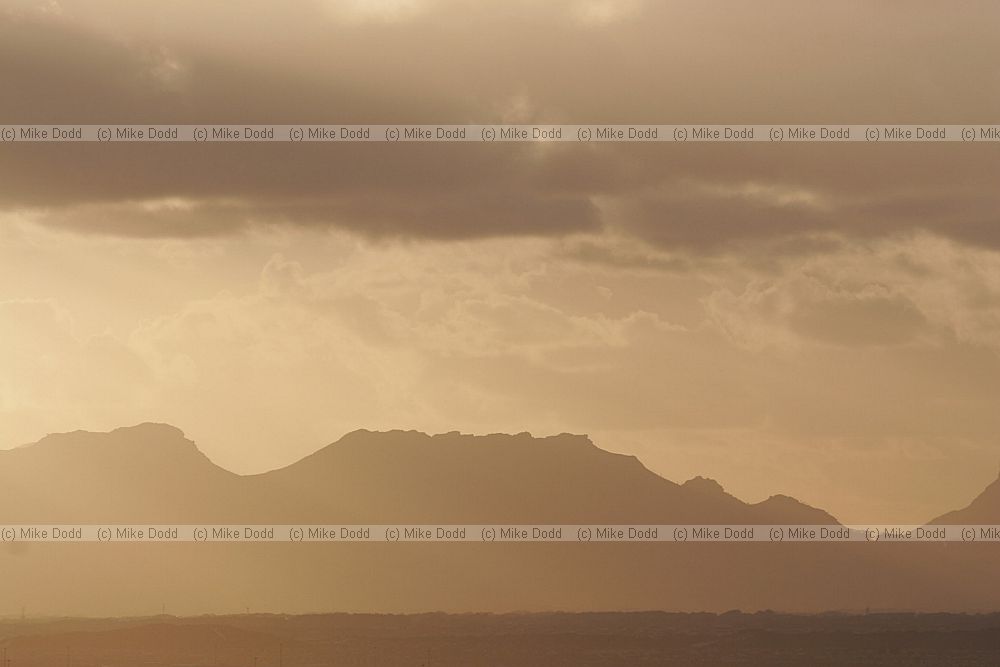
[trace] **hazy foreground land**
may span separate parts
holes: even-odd
[[[53,665],[64,667],[147,665],[255,665],[435,666],[682,665],[807,665],[859,664],[878,665],[976,665],[1000,663],[1000,614],[915,614],[893,613],[799,615],[760,613],[693,614],[644,612],[568,614],[362,615],[340,614],[293,616],[256,614],[177,618],[10,620],[0,623],[0,637],[11,667]]]

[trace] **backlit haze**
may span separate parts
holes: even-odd
[[[1000,452],[1000,155],[996,145],[530,144],[0,145],[0,447],[14,447],[54,432],[166,421],[184,430],[215,463],[239,473],[285,466],[356,428],[472,432],[588,433],[601,448],[633,454],[669,480],[709,475],[749,502],[780,492],[829,511],[843,522],[917,522],[963,504],[996,475]],[[1000,4],[965,1],[945,20],[939,2],[746,3],[558,1],[542,3],[413,0],[207,3],[0,2],[0,123],[923,123],[991,123],[1000,118]]]

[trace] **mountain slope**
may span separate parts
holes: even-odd
[[[980,524],[1000,524],[1000,475],[990,484],[966,507],[946,513],[934,519],[929,523],[938,525],[959,524],[975,525]]]
[[[787,497],[776,497],[751,506],[728,494],[714,481],[697,478],[679,485],[650,472],[636,458],[605,452],[585,437],[566,434],[538,439],[529,434],[474,436],[452,433],[432,436],[412,431],[354,432],[290,466],[259,475],[238,476],[216,466],[179,430],[163,424],[146,424],[102,434],[82,432],[46,436],[39,443],[0,453],[0,522],[71,523],[431,523],[621,523],[835,523],[834,517]]]
[[[793,518],[800,523],[834,523],[833,517],[791,499],[779,504],[766,502],[751,506],[729,495],[715,482],[675,484],[649,471],[635,457],[613,454],[597,448],[587,437],[566,434],[538,439],[529,434],[474,436],[452,433],[432,436],[412,431],[371,432],[357,431],[291,466],[255,478],[265,496],[287,498],[307,493],[309,502],[300,510],[317,520],[337,516],[341,522],[378,523],[690,523],[766,523]]]
[[[0,452],[0,521],[11,523],[94,523],[115,521],[125,523],[172,523],[198,516],[213,521],[225,516],[238,495],[239,477],[215,465],[178,429],[164,424],[142,424],[105,433],[78,432],[50,435],[34,444]]]
[[[1000,597],[1000,568],[992,544],[555,543],[327,543],[102,543],[70,544],[6,543],[0,547],[0,572],[5,573],[0,615],[18,614],[23,604],[33,612],[54,615],[138,615],[159,612],[163,604],[177,614],[221,613],[247,609],[295,612],[342,611],[690,610],[773,609],[796,611],[878,608],[941,610],[994,609]],[[106,434],[74,433],[46,438],[34,445],[0,454],[0,525],[14,523],[414,523],[831,523],[832,516],[781,495],[750,505],[727,494],[718,483],[699,477],[679,485],[653,474],[632,457],[609,454],[581,436],[488,435],[355,432],[288,467],[256,476],[237,476],[214,465],[175,429],[161,425],[143,425]]]

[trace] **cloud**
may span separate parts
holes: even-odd
[[[807,337],[844,345],[897,345],[913,341],[924,329],[927,320],[912,302],[881,285],[867,285],[855,292],[833,292],[821,299],[798,304],[788,316],[789,325],[794,330]]]
[[[219,235],[247,229],[254,225],[292,225],[351,229],[367,236],[383,237],[459,239],[509,235],[557,235],[571,231],[595,230],[599,227],[596,210],[587,200],[572,197],[543,195],[515,197],[489,192],[467,192],[454,196],[447,195],[379,196],[373,193],[346,191],[339,195],[310,200],[285,199],[257,200],[172,198],[91,203],[26,211],[27,217],[38,223],[69,230],[101,232],[115,235],[145,237],[194,237]]]
[[[599,444],[635,453],[673,478],[746,468],[744,495],[801,490],[801,479],[821,479],[823,464],[839,476],[905,449],[896,462],[920,474],[952,452],[955,474],[972,474],[993,454],[1000,387],[1000,261],[997,252],[970,248],[929,234],[898,241],[851,242],[820,254],[784,257],[765,273],[728,254],[698,259],[680,271],[659,263],[671,254],[627,239],[590,234],[574,239],[592,250],[606,244],[610,261],[581,260],[560,237],[387,244],[297,226],[268,237],[250,234],[182,242],[83,236],[22,223],[22,236],[0,236],[0,282],[26,293],[51,293],[52,299],[18,299],[0,303],[0,434],[9,445],[30,441],[51,430],[101,429],[148,420],[174,422],[195,438],[217,462],[247,473],[283,465],[354,428],[418,428],[424,430],[582,432],[600,433]],[[881,489],[874,473],[848,498],[833,485],[813,484],[809,499],[829,508],[875,506]],[[843,456],[821,454],[834,446]]]
[[[894,346],[909,343],[934,333],[926,317],[909,298],[885,284],[870,283],[848,286],[827,283],[824,279],[808,273],[794,273],[778,281],[754,281],[738,296],[724,289],[712,295],[707,304],[721,326],[739,343],[753,349],[769,346],[777,348],[794,348],[801,340],[854,347],[861,346]]]
[[[14,445],[55,429],[104,428],[147,420],[176,422],[223,464],[246,472],[281,465],[352,428],[414,427],[432,431],[592,431],[609,447],[642,439],[649,456],[674,450],[692,477],[708,459],[757,481],[741,493],[772,492],[779,478],[824,506],[878,504],[879,472],[905,461],[929,483],[943,460],[955,476],[973,474],[993,455],[1000,390],[1000,194],[995,184],[1000,158],[993,145],[387,144],[14,145],[0,148],[0,435]],[[751,3],[657,2],[358,2],[228,3],[61,0],[57,13],[36,2],[17,0],[0,8],[0,117],[6,123],[400,123],[533,122],[594,123],[990,123],[1000,112],[996,30],[1000,4],[978,0],[946,14],[938,2],[805,4],[784,0]],[[860,477],[867,488],[843,490]]]
[[[285,9],[252,3],[237,24],[219,7],[180,1],[160,9],[155,32],[141,6],[108,12],[108,22],[95,21],[98,10],[65,1],[60,14],[11,10],[0,14],[0,72],[10,93],[0,100],[0,115],[11,122],[64,123],[378,123],[495,122],[515,118],[560,122],[870,122],[949,122],[990,119],[1000,107],[992,60],[995,43],[984,19],[971,28],[942,23],[932,3],[913,3],[903,22],[913,34],[935,34],[935,47],[950,57],[930,60],[923,42],[907,40],[894,11],[866,6],[864,27],[843,19],[848,9],[802,8],[776,0],[761,7],[729,7],[725,12],[688,2],[607,8],[604,3],[510,4],[441,2],[336,3],[365,19],[346,27],[330,20],[330,4],[306,2]],[[13,145],[0,154],[0,208],[32,211],[38,221],[84,233],[149,236],[219,235],[271,223],[348,229],[365,235],[454,240],[490,236],[571,235],[606,227],[663,249],[698,254],[739,251],[747,244],[769,244],[772,253],[796,255],[822,237],[879,238],[925,230],[980,247],[1000,247],[995,216],[1000,200],[991,178],[1000,164],[990,147],[958,145],[544,145]],[[974,3],[983,17],[999,11],[994,3]],[[186,208],[149,207],[161,201],[187,201]],[[233,23],[223,34],[205,32],[219,21]],[[796,69],[780,65],[796,52]]]
[[[81,335],[76,332],[72,313],[64,306],[52,300],[21,299],[0,301],[0,422],[0,437],[8,444],[20,444],[49,431],[54,426],[80,420],[126,418],[145,398],[150,378],[142,362],[122,343],[109,335]]]
[[[790,349],[806,344],[830,344],[848,347],[883,346],[943,347],[955,342],[1000,351],[1000,338],[996,334],[1000,313],[1000,256],[993,250],[968,248],[926,233],[904,239],[876,240],[844,246],[827,253],[785,260],[764,278],[751,271],[740,292],[722,286],[703,300],[714,321],[738,343],[751,349]],[[715,264],[720,276],[727,272],[723,265]]]
[[[572,12],[576,19],[585,25],[598,26],[608,25],[639,13],[642,8],[642,2],[638,0],[620,0],[616,2],[609,0],[584,0],[573,3]]]
[[[583,235],[567,238],[561,247],[560,252],[564,257],[585,264],[594,264],[621,270],[685,272],[690,270],[699,263],[682,254],[665,252],[629,237],[623,238],[606,234],[602,235]]]
[[[363,23],[371,21],[388,22],[397,22],[407,20],[429,9],[427,0],[326,0],[324,6],[336,20],[345,22],[349,24]]]

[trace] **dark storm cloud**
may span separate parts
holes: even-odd
[[[538,186],[535,174],[543,161],[536,146],[304,144],[103,145],[14,143],[0,151],[0,206],[48,210],[42,220],[59,226],[127,235],[193,235],[226,232],[255,221],[339,226],[369,233],[453,238],[513,234],[552,234],[595,228],[597,214],[585,194]],[[59,22],[7,17],[0,22],[0,72],[13,94],[0,98],[0,117],[20,123],[132,123],[273,122],[291,117],[325,123],[332,114],[380,122],[403,109],[413,123],[440,116],[433,104],[332,84],[324,86],[189,55],[177,74],[159,72],[173,56],[148,47],[111,43]],[[184,205],[146,206],[145,201],[178,198]],[[41,58],[28,62],[18,57],[38,52]]]
[[[597,227],[597,213],[589,203],[578,198],[549,196],[521,197],[488,192],[470,193],[460,196],[417,194],[408,199],[374,194],[347,194],[312,200],[278,199],[229,201],[164,199],[151,201],[100,202],[53,209],[45,215],[44,222],[52,226],[79,231],[94,231],[117,235],[156,237],[163,236],[182,237],[216,235],[237,231],[255,223],[335,226],[374,236],[418,237],[432,239],[475,238],[495,236],[499,234],[552,234]]]
[[[501,121],[514,105],[516,120],[578,122],[988,122],[1000,114],[994,26],[945,20],[931,3],[910,3],[904,12],[854,2],[832,9],[777,2],[723,10],[693,3],[650,3],[608,25],[574,24],[576,2],[504,11],[489,3],[475,7],[440,1],[410,20],[330,27],[318,3],[303,3],[294,21],[270,10],[271,32],[246,17],[209,41],[207,20],[186,25],[190,2],[158,9],[159,30],[140,29],[137,16],[103,33],[71,11],[61,18],[28,12],[0,12],[0,123],[415,123]],[[40,221],[82,231],[163,237],[229,233],[254,223],[329,225],[375,235],[448,238],[535,234],[559,235],[610,226],[658,247],[708,253],[756,241],[792,255],[821,235],[871,237],[925,230],[977,245],[1000,247],[999,152],[991,145],[618,145],[146,144],[11,144],[0,148],[0,208],[40,210]],[[994,3],[970,3],[980,19],[998,14]]]
[[[749,244],[766,244],[770,252],[797,254],[831,243],[830,234],[869,239],[916,231],[927,231],[970,244],[1000,248],[1000,189],[992,189],[985,183],[975,185],[976,174],[964,179],[953,172],[936,180],[923,178],[918,170],[911,170],[912,178],[907,184],[897,183],[898,175],[884,179],[882,188],[870,186],[854,187],[838,181],[834,174],[824,185],[790,174],[782,174],[769,181],[758,173],[753,181],[703,182],[680,181],[623,197],[608,218],[627,231],[661,247],[708,252],[729,250]],[[857,170],[868,173],[872,183],[880,181],[878,172],[860,165]],[[922,159],[932,162],[938,157],[947,160],[942,151],[932,151]],[[773,244],[775,239],[784,239],[783,244]]]

